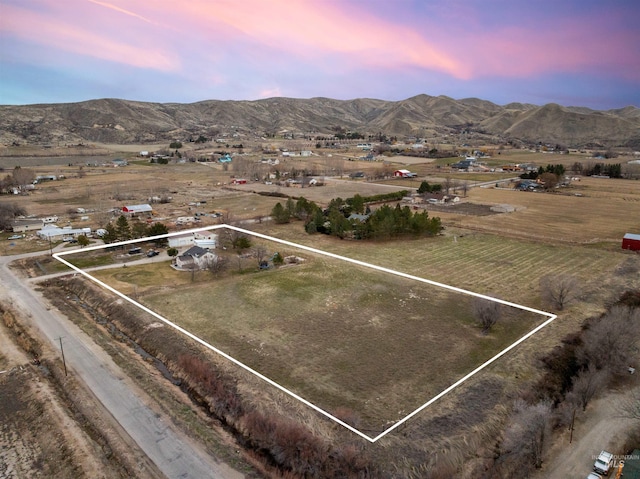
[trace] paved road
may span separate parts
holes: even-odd
[[[234,479],[245,477],[224,464],[220,464],[176,429],[169,420],[145,404],[144,396],[136,391],[137,387],[131,381],[103,350],[97,347],[93,341],[76,326],[53,308],[49,309],[46,300],[15,275],[8,266],[9,262],[20,257],[30,256],[26,254],[12,257],[0,257],[0,299],[11,301],[15,307],[30,314],[30,320],[54,346],[59,347],[58,338],[63,337],[65,359],[70,372],[82,379],[100,401],[145,453],[168,478],[211,478]]]

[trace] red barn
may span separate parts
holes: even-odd
[[[640,234],[634,234],[628,233],[624,235],[622,242],[622,248],[634,251],[640,251]]]

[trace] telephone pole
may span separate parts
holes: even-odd
[[[63,337],[58,337],[60,338],[56,338],[59,340],[60,344],[61,351],[63,363],[64,368],[65,376],[67,376],[67,370],[65,358],[64,354],[63,345],[62,341]]]

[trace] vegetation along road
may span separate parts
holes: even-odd
[[[90,389],[109,412],[165,476],[169,478],[212,478],[235,479],[244,476],[225,465],[217,462],[180,432],[164,417],[149,406],[144,394],[92,340],[53,308],[49,308],[42,297],[23,283],[21,279],[12,272],[8,265],[15,257],[2,256],[0,260],[3,281],[0,290],[0,300],[11,302],[17,309],[27,312],[31,322],[54,345],[58,345],[58,338],[63,338],[66,363],[70,373],[78,376]]]

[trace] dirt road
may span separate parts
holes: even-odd
[[[201,446],[193,442],[173,426],[170,421],[151,407],[151,400],[120,369],[103,350],[76,326],[47,304],[45,299],[31,288],[10,270],[8,264],[15,257],[0,257],[0,272],[2,279],[0,287],[0,301],[7,302],[27,316],[32,327],[37,328],[53,347],[59,348],[59,338],[63,338],[64,354],[69,372],[82,380],[115,419],[165,476],[169,478],[208,478],[239,479],[245,476],[224,464],[216,462]]]
[[[618,406],[623,396],[629,394],[630,389],[626,389],[624,393],[615,391],[609,392],[600,398],[591,402],[584,413],[577,413],[584,417],[576,421],[571,443],[569,443],[570,434],[568,430],[557,438],[549,453],[549,459],[534,479],[550,479],[576,477],[587,477],[600,450],[606,450],[615,454],[621,454],[620,449],[627,433],[640,427],[640,422],[619,417]],[[640,378],[635,378],[635,390],[640,389]]]

